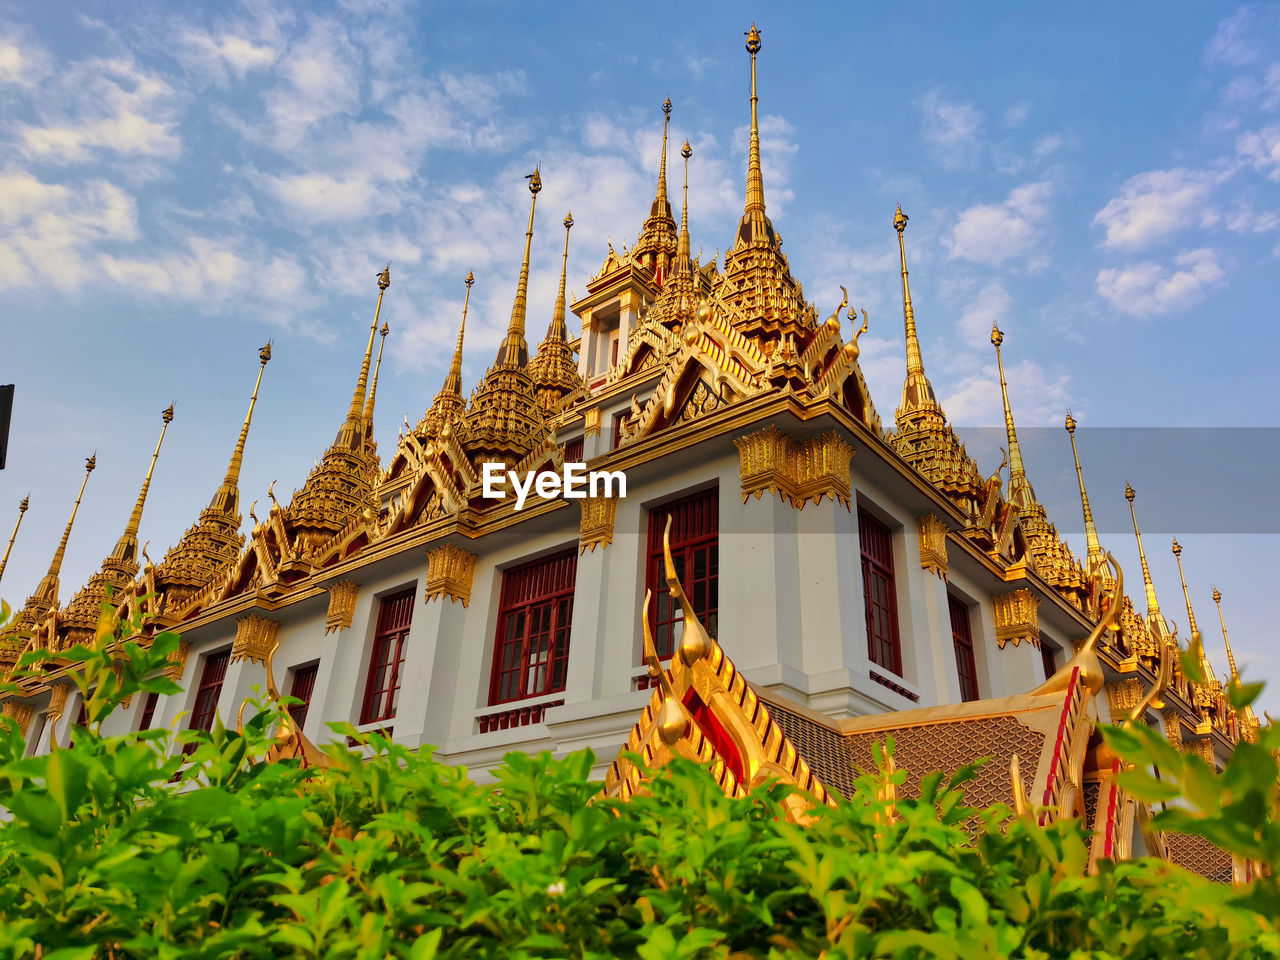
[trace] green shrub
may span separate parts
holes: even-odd
[[[13,817],[0,828],[0,956],[62,958],[237,957],[377,958],[488,957],[965,957],[1248,957],[1280,954],[1274,878],[1237,888],[1216,885],[1155,859],[1108,865],[1086,877],[1087,838],[1075,821],[1042,828],[1001,806],[978,811],[963,806],[965,772],[927,777],[920,800],[877,801],[877,788],[904,773],[870,772],[852,798],[801,828],[785,822],[777,784],[738,801],[726,798],[702,769],[679,761],[655,775],[650,793],[625,804],[591,801],[600,786],[587,780],[594,757],[509,754],[492,785],[476,784],[466,772],[373,735],[371,759],[338,745],[325,748],[334,765],[324,773],[262,760],[278,708],[264,703],[241,735],[218,726],[209,734],[161,730],[120,737],[101,736],[100,722],[123,697],[142,691],[173,692],[175,684],[157,675],[177,638],[163,633],[148,647],[124,641],[136,623],[70,655],[83,664],[89,723],[73,731],[71,748],[24,760],[25,744],[11,720],[0,731],[0,803]],[[1165,792],[1172,772],[1191,804],[1165,820],[1277,867],[1275,735],[1267,743],[1242,749],[1211,791],[1193,760],[1166,757],[1162,740],[1111,730],[1112,744],[1137,760],[1159,751]],[[171,756],[178,742],[197,744],[190,758]],[[1152,789],[1135,774],[1133,789]]]

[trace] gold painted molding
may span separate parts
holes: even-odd
[[[1028,589],[1022,588],[1009,593],[992,595],[997,644],[1001,650],[1011,641],[1015,647],[1024,640],[1039,650],[1040,644],[1038,614],[1039,598]]]
[[[601,431],[601,411],[600,407],[597,406],[587,409],[584,415],[584,437],[591,437],[600,435]]]
[[[51,724],[55,723],[63,716],[71,687],[70,683],[64,681],[53,684],[50,690],[50,698],[47,710],[47,722]]]
[[[176,682],[180,681],[185,671],[185,667],[192,648],[190,643],[181,639],[174,655],[176,659],[170,660],[170,665],[166,670],[166,675]]]
[[[328,587],[329,599],[325,634],[350,628],[353,618],[354,610],[360,586],[356,581],[344,580],[332,584]]]
[[[6,701],[3,705],[2,711],[3,715],[12,719],[17,723],[20,731],[24,738],[27,736],[34,713],[34,709],[30,705],[13,701]]]
[[[851,510],[851,484],[850,461],[855,451],[836,431],[815,435],[803,441],[796,440],[771,424],[765,428],[734,440],[740,455],[740,480],[744,503],[753,495],[758,499],[766,492],[777,494],[800,510],[810,501],[818,503],[827,495]]]
[[[469,603],[477,555],[448,542],[428,551],[428,566],[424,602],[447,595],[454,601],[460,600],[465,608]]]
[[[1180,715],[1176,709],[1170,708],[1163,711],[1166,739],[1179,753],[1185,752],[1186,747]]]
[[[236,620],[237,629],[232,648],[231,661],[235,662],[245,659],[256,661],[265,666],[267,658],[276,644],[276,639],[280,623],[276,620],[251,613]]]
[[[1106,684],[1105,688],[1110,708],[1111,721],[1116,724],[1129,715],[1131,711],[1145,700],[1146,688],[1141,680],[1132,677]]]
[[[946,581],[948,573],[947,535],[948,529],[945,523],[935,514],[931,512],[921,515],[918,519],[919,548],[922,569],[930,570]]]
[[[617,499],[612,497],[588,497],[581,500],[580,555],[589,549],[593,551],[598,544],[606,548],[612,543],[616,514]]]

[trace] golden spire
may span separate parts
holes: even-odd
[[[937,402],[933,389],[925,374],[909,287],[904,235],[908,219],[898,204],[893,223],[899,238],[904,317],[906,336],[907,377],[904,383],[900,413],[926,406],[937,408]]]
[[[334,441],[334,446],[353,451],[361,451],[364,437],[364,411],[369,371],[372,359],[373,343],[377,333],[381,304],[386,290],[390,285],[389,262],[377,279],[379,293],[359,376],[353,394],[347,418]]]
[[[566,289],[567,261],[569,241],[569,234],[574,222],[571,212],[568,212],[563,222],[565,229],[565,239],[562,260],[562,269],[557,296],[553,311],[553,316],[547,332],[547,339],[568,341],[568,332],[565,320],[566,304]],[[663,192],[665,197],[665,173],[664,171]]]
[[[1230,644],[1221,609],[1222,594],[1215,585],[1212,596],[1217,608],[1232,680],[1235,684],[1239,682],[1239,674]]]
[[[1147,605],[1147,621],[1159,638],[1166,638],[1170,633],[1161,613],[1145,553],[1133,503],[1136,495],[1130,484],[1126,483],[1125,496],[1130,505],[1131,515],[1138,547],[1144,582]]]
[[[1018,502],[1021,507],[1025,507],[1035,498],[1026,475],[1008,395],[1000,348],[1004,338],[1002,331],[993,323],[991,341],[996,351],[1008,445],[1009,475],[1009,500]]]
[[[760,153],[756,59],[762,45],[759,32],[754,23],[747,35],[746,49],[751,56],[751,116],[749,142],[749,161],[744,214],[740,224],[739,239],[750,239],[757,236],[756,226],[763,228],[767,222]],[[772,235],[771,226],[767,233]]]
[[[171,403],[162,413],[163,426],[138,496],[128,521],[124,532],[118,542],[112,556],[118,559],[133,561],[137,553],[137,536],[143,511],[154,469],[168,426],[172,421],[174,414],[174,407]]]
[[[472,286],[476,282],[473,274],[470,270],[464,281],[466,288],[463,311],[455,349],[451,362],[450,368],[441,392],[462,398],[462,354],[466,322],[469,305],[469,298]]]
[[[663,105],[664,118],[663,139],[660,160],[660,164],[656,195],[651,208],[651,217],[664,217],[669,219],[671,215],[670,203],[668,197],[666,173],[667,145],[669,120],[672,108],[671,100],[667,98]]]
[[[271,357],[271,342],[269,341],[259,350],[260,368],[247,412],[222,485],[216,491],[210,503],[210,509],[217,510],[229,516],[238,513],[238,480],[243,460],[243,453],[264,370]]]
[[[1199,650],[1200,663],[1206,682],[1212,686],[1218,682],[1202,642],[1202,638],[1196,621],[1187,585],[1180,558],[1182,549],[1175,537],[1172,544],[1172,550],[1177,563],[1188,616],[1189,632],[1191,648]]]
[[[688,224],[688,162],[693,153],[690,143],[687,139],[683,145],[681,152],[684,162],[684,174],[682,208],[682,216],[677,251],[677,259],[675,273],[683,275],[688,274],[691,269],[691,262],[690,239]]]
[[[96,453],[86,460],[84,477],[72,511],[52,560],[47,574],[41,581],[35,593],[27,602],[27,608],[32,608],[34,603],[41,606],[40,615],[46,614],[57,601],[58,579],[69,538],[89,475],[96,468]]]
[[[20,501],[19,510],[19,516],[3,556],[0,560],[0,578],[1,580],[13,545],[16,539],[23,517],[29,506],[29,494]]]
[[[366,436],[372,436],[373,418],[381,361],[386,338],[389,333],[389,324],[384,322],[380,331],[381,339],[367,401],[365,405],[363,418],[365,425]]]
[[[534,172],[526,177],[529,181],[529,190],[532,196],[522,265],[507,334],[499,349],[496,362],[499,367],[525,367],[528,360],[528,349],[525,337],[525,329],[530,257],[537,194],[543,188],[539,169],[535,168]]]
[[[1096,573],[1105,576],[1104,554],[1102,550],[1086,489],[1074,436],[1077,423],[1068,410],[1065,422],[1065,428],[1069,434],[1082,504],[1087,546],[1087,567],[1091,576]]]

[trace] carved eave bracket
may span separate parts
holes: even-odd
[[[581,500],[580,554],[589,550],[593,551],[598,544],[607,548],[612,542],[616,515],[617,499],[612,497],[587,497]]]
[[[329,603],[326,621],[326,636],[331,632],[345,630],[351,626],[360,584],[353,581],[345,580],[332,584],[328,587]]]
[[[593,406],[585,411],[584,418],[584,437],[592,437],[600,435],[601,431],[601,410],[599,406]]]
[[[278,630],[280,625],[279,621],[254,614],[249,614],[236,620],[237,628],[231,654],[232,663],[245,659],[257,662],[265,666],[269,655],[275,647]]]
[[[1111,721],[1116,724],[1128,717],[1133,710],[1146,698],[1146,687],[1142,681],[1134,676],[1106,684],[1105,688],[1111,713]]]
[[[919,550],[922,569],[932,571],[945,581],[948,575],[947,526],[936,514],[931,512],[921,515],[918,519]]]
[[[447,596],[453,601],[461,601],[464,607],[468,606],[472,588],[477,555],[451,543],[445,543],[428,551],[428,570],[424,598],[424,603],[439,597]]]
[[[851,509],[851,483],[850,462],[854,453],[853,448],[835,432],[819,434],[799,442],[772,424],[760,430],[735,440],[740,456],[740,479],[744,503],[753,495],[757,498],[768,492],[778,495],[800,510],[810,501],[817,503],[827,496]]]
[[[64,714],[69,693],[71,689],[70,683],[62,680],[51,685],[49,703],[46,711],[47,722],[51,725],[57,722]]]
[[[992,596],[997,645],[1002,649],[1011,641],[1015,647],[1025,640],[1039,650],[1040,644],[1038,612],[1039,598],[1025,587],[1005,594],[997,594]]]
[[[15,721],[23,738],[27,736],[34,713],[32,705],[10,700],[3,704],[2,715]]]

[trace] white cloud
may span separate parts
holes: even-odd
[[[790,163],[800,147],[794,138],[795,128],[782,116],[771,114],[760,117],[759,124],[761,163],[766,199],[771,215],[776,215],[794,195],[790,187]],[[734,131],[734,151],[745,156],[748,149],[750,128],[745,124]],[[659,150],[655,148],[651,155],[656,160]],[[745,182],[745,166],[742,174]]]
[[[1255,15],[1249,7],[1241,7],[1236,13],[1220,22],[1216,32],[1206,49],[1206,59],[1210,62],[1217,62],[1232,66],[1242,66],[1254,61],[1259,54],[1257,43],[1257,27]]]
[[[1273,125],[1262,129],[1246,133],[1239,137],[1236,143],[1237,154],[1248,162],[1257,170],[1266,174],[1270,180],[1280,182],[1280,125]]]
[[[1150,171],[1131,177],[1122,188],[1095,216],[1093,222],[1106,228],[1103,246],[1115,249],[1138,250],[1165,239],[1187,227],[1195,225],[1207,226],[1217,221],[1217,214],[1208,203],[1215,179],[1207,172],[1177,169]]]
[[[983,286],[972,301],[965,306],[958,322],[959,332],[967,345],[980,349],[988,345],[993,324],[1005,325],[1012,302],[1011,296],[999,281],[990,281]]]
[[[359,109],[361,85],[361,55],[337,23],[329,20],[313,21],[306,35],[292,45],[278,65],[279,83],[263,96],[269,125],[268,134],[277,148],[285,151],[297,148],[313,126],[331,118],[355,113]]]
[[[950,169],[965,167],[976,161],[980,147],[977,136],[983,121],[982,113],[971,104],[947,102],[937,90],[927,93],[921,103],[923,125],[922,136],[933,147],[941,165]]]
[[[1025,101],[1019,101],[1006,109],[1004,116],[1005,124],[1010,127],[1016,127],[1021,125],[1026,120],[1030,113],[1030,105]]]
[[[7,84],[30,87],[49,73],[49,57],[45,50],[29,36],[16,32],[0,32],[0,85]]]
[[[1042,259],[1036,256],[1042,238],[1043,228],[1049,213],[1047,203],[1054,189],[1047,180],[1023,185],[1013,189],[1004,203],[977,205],[964,210],[959,216],[950,233],[944,240],[950,258],[998,266],[1011,258],[1027,257],[1032,267],[1043,266]]]
[[[1259,211],[1242,202],[1231,212],[1226,216],[1225,227],[1233,232],[1243,234],[1268,232],[1280,226],[1280,210]]]
[[[1059,425],[1063,410],[1073,404],[1070,376],[1065,372],[1051,370],[1032,360],[1023,360],[1009,363],[1006,350],[1005,372],[1012,410],[1018,427]],[[941,402],[949,417],[956,424],[979,426],[992,426],[1003,423],[1003,407],[996,364],[993,356],[990,363],[964,377],[945,393]]]
[[[1227,276],[1216,251],[1208,248],[1201,248],[1180,253],[1175,259],[1175,267],[1171,268],[1149,261],[1099,271],[1096,279],[1098,291],[1115,310],[1137,316],[1148,316],[1184,309],[1200,299],[1206,288],[1222,281]]]
[[[1065,145],[1065,138],[1060,134],[1052,134],[1039,138],[1033,145],[1033,153],[1036,157],[1041,158],[1049,156],[1056,152]]]
[[[178,45],[186,49],[182,51],[185,62],[221,78],[227,71],[241,79],[251,71],[269,68],[275,61],[279,52],[269,43],[256,41],[252,38],[231,32],[215,34],[190,27],[178,37]]]
[[[340,221],[363,218],[382,212],[390,205],[382,193],[364,177],[356,176],[346,179],[339,179],[323,174],[301,174],[288,176],[265,178],[274,194],[292,213],[309,222]]]

